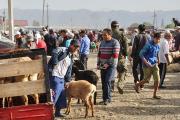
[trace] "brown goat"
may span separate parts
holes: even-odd
[[[71,99],[74,98],[82,99],[85,103],[86,108],[85,117],[85,119],[88,115],[88,111],[90,107],[91,108],[92,114],[93,117],[94,115],[94,110],[93,99],[92,101],[93,97],[93,96],[96,91],[96,86],[92,84],[85,80],[81,80],[77,81],[71,81],[66,89],[67,94],[68,102],[67,110],[66,110],[65,114],[69,114],[70,113],[70,109]]]

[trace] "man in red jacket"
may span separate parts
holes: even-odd
[[[46,51],[47,51],[47,47],[45,42],[42,38],[40,34],[37,33],[35,36],[35,40],[34,38],[36,45],[36,47],[39,48],[44,48],[45,50]]]

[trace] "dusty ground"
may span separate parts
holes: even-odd
[[[127,82],[124,89],[124,94],[122,95],[117,92],[116,88],[114,93],[113,91],[112,98],[112,103],[108,104],[107,106],[101,105],[96,105],[95,108],[95,117],[89,117],[86,119],[91,120],[180,120],[180,73],[171,73],[167,74],[165,81],[166,89],[160,90],[158,91],[159,95],[163,98],[160,100],[156,100],[152,99],[153,85],[153,80],[148,84],[145,85],[145,89],[141,91],[142,92],[138,94],[134,91],[133,86],[133,79],[130,71],[127,78]],[[84,120],[85,110],[84,112],[85,108],[83,105],[78,105],[76,104],[76,100],[74,100],[72,104],[72,109],[70,115],[66,116],[63,120]],[[95,70],[96,64],[96,54],[91,54],[91,55],[88,62],[89,62],[88,66],[89,69],[93,69],[95,71],[99,74],[99,73],[100,72]],[[99,80],[98,89],[98,98],[97,100],[98,102],[102,100],[101,95],[102,97],[101,84]],[[57,118],[56,120],[61,120]]]

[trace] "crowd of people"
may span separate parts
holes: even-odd
[[[87,63],[90,52],[97,51],[97,67],[100,71],[101,80],[102,86],[102,101],[98,104],[106,105],[112,102],[112,97],[110,93],[114,91],[116,75],[118,79],[117,82],[117,89],[120,94],[123,94],[123,88],[125,84],[126,79],[127,67],[127,61],[133,62],[132,67],[134,82],[134,90],[138,93],[144,88],[144,84],[149,82],[151,76],[153,76],[154,82],[154,86],[153,99],[160,99],[161,97],[157,95],[158,88],[167,88],[164,86],[164,82],[167,66],[171,63],[168,56],[170,51],[176,51],[180,50],[180,27],[177,26],[175,33],[171,33],[171,31],[157,32],[159,31],[147,31],[145,25],[141,24],[131,34],[131,41],[129,44],[126,34],[117,21],[111,21],[111,28],[106,28],[101,31],[90,31],[84,30],[76,31],[63,29],[57,32],[52,29],[44,28],[40,31],[30,32],[31,31],[26,32],[22,30],[17,31],[15,37],[15,41],[18,48],[27,48],[31,49],[40,48],[44,48],[47,53],[47,55],[52,56],[48,64],[49,68],[50,75],[51,87],[53,91],[53,100],[55,107],[55,117],[63,117],[60,110],[66,107],[66,101],[65,88],[68,87],[68,84],[71,79],[72,66],[73,62],[73,57],[75,53],[79,55],[79,59],[84,66],[86,71],[87,68],[88,70]],[[131,44],[132,48],[131,53],[129,50]]]

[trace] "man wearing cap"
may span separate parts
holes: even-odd
[[[65,90],[64,86],[68,86],[68,82],[71,80],[72,62],[72,55],[78,50],[79,46],[78,42],[76,40],[72,40],[69,47],[58,47],[52,51],[52,56],[50,60],[49,59],[48,67],[50,68],[48,68],[51,74],[50,73],[51,85],[50,83],[53,93],[53,100],[55,107],[55,117],[63,117],[63,116],[60,112],[61,109],[66,108],[66,99]],[[53,67],[50,67],[51,66]]]
[[[119,93],[122,94],[123,94],[123,90],[125,78],[126,71],[127,71],[125,62],[127,58],[128,53],[127,49],[128,49],[127,39],[123,33],[124,32],[120,32],[119,29],[119,23],[116,21],[112,21],[111,24],[112,33],[112,37],[118,40],[120,44],[120,51],[118,59],[118,64],[117,68],[118,72],[118,77],[117,88]],[[115,80],[112,80],[112,88],[113,90],[114,82]],[[121,69],[118,69],[119,68]]]
[[[24,46],[26,48],[33,49],[33,42],[32,44],[33,40],[33,36],[29,34],[28,34],[26,38],[26,42]],[[34,47],[34,49],[35,49],[35,48]]]
[[[37,33],[36,35],[35,33],[35,38],[34,39],[36,46],[36,48],[44,48],[45,50],[46,51],[47,51],[47,47],[45,41],[44,41],[39,33]]]

